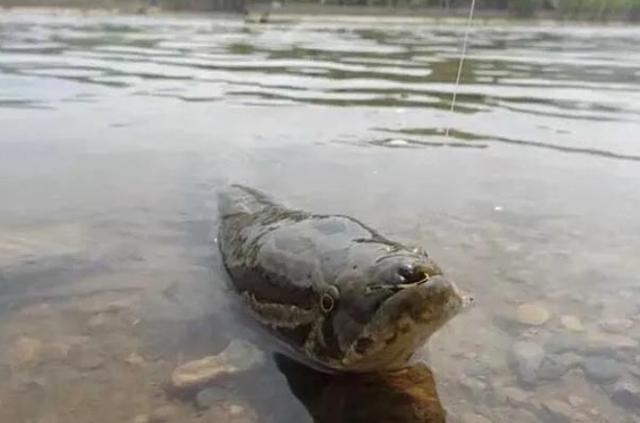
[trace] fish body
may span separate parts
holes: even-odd
[[[220,194],[219,248],[234,288],[240,295],[253,316],[295,352],[293,356],[318,368],[333,371],[369,372],[400,369],[406,367],[412,355],[440,327],[461,310],[466,300],[433,260],[421,249],[408,247],[390,240],[356,219],[342,215],[323,215],[287,208],[259,191],[235,184]]]

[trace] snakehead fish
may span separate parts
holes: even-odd
[[[409,247],[390,240],[354,218],[342,215],[323,215],[285,208],[257,190],[234,184],[220,194],[220,217],[219,244],[225,266],[235,289],[243,298],[254,317],[291,348],[293,357],[321,370],[362,372],[392,370],[406,367],[412,355],[429,337],[459,311],[467,301],[423,250]]]

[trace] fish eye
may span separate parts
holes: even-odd
[[[403,278],[406,283],[416,283],[428,280],[430,275],[424,268],[410,265],[403,265],[398,268],[398,274]]]
[[[330,313],[333,308],[335,303],[333,298],[330,294],[326,293],[323,293],[320,299],[320,304],[321,310],[325,313]]]
[[[340,294],[336,286],[331,285],[322,295],[320,299],[320,306],[323,312],[328,313],[334,308],[336,302],[339,298]]]

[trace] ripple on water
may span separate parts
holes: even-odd
[[[424,21],[319,20],[261,25],[210,17],[77,15],[72,12],[30,13],[1,11],[0,28],[0,421],[87,422],[215,421],[292,423],[348,420],[443,421],[445,407],[452,421],[505,423],[562,420],[620,422],[638,417],[640,314],[638,307],[638,213],[640,104],[638,30],[620,27],[491,25],[475,26],[454,113],[449,108],[464,27]],[[385,232],[427,247],[458,283],[476,295],[479,304],[447,325],[417,356],[435,368],[437,380],[422,363],[396,378],[331,378],[271,354],[266,340],[249,329],[231,309],[215,245],[215,194],[224,181],[256,185],[315,211],[353,214]],[[173,371],[183,363],[218,354],[234,342],[250,342],[266,350],[263,365],[185,394],[164,389]],[[544,316],[516,319],[518,306],[535,303]]]

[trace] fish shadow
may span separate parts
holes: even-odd
[[[284,375],[293,394],[305,407],[316,423],[354,423],[363,422],[440,423],[446,421],[446,413],[438,396],[432,372],[427,366],[421,363],[395,373],[345,374],[333,375],[322,373],[307,367],[283,355],[275,354],[274,358],[278,368]]]

